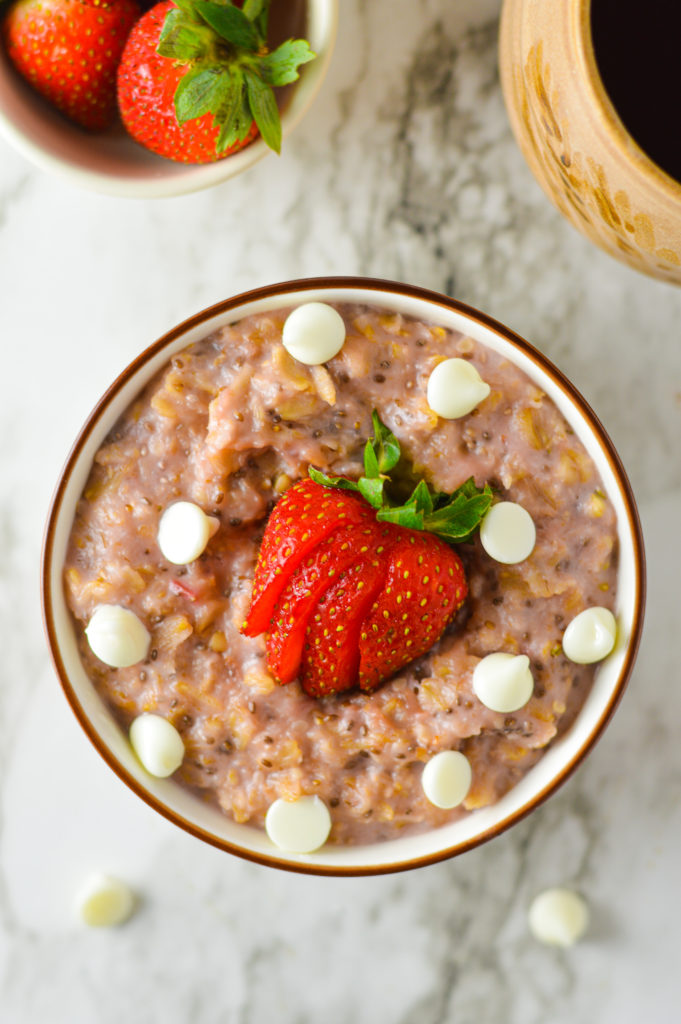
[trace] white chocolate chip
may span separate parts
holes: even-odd
[[[589,664],[602,660],[611,652],[615,645],[617,630],[616,620],[612,612],[604,607],[595,606],[584,610],[571,620],[564,633],[562,641],[563,650],[567,658],[578,664]]]
[[[534,937],[543,943],[565,947],[571,946],[581,938],[587,930],[589,919],[588,907],[582,897],[573,891],[562,888],[553,888],[543,892],[534,899],[529,910],[529,926]]]
[[[144,712],[132,721],[129,734],[132,747],[143,767],[153,776],[164,778],[170,776],[181,765],[185,751],[183,740],[173,725],[163,717]]]
[[[89,645],[96,657],[112,668],[125,668],[140,662],[146,657],[151,639],[148,631],[136,614],[130,610],[116,605],[102,605],[96,609],[87,626],[85,632]]]
[[[421,782],[424,793],[429,802],[440,808],[449,809],[459,805],[466,797],[470,788],[472,777],[470,762],[463,754],[457,751],[441,751],[430,759],[424,766]]]
[[[98,873],[87,879],[77,898],[77,910],[84,923],[91,927],[112,927],[123,923],[130,917],[135,907],[136,901],[134,893],[127,884],[116,878]]]
[[[209,540],[219,528],[219,522],[216,518],[207,516],[198,505],[187,501],[179,501],[166,508],[160,519],[157,538],[163,556],[171,563],[184,565],[196,560],[204,551]]]
[[[524,561],[533,551],[536,540],[536,529],[531,516],[521,505],[513,502],[500,502],[493,505],[482,521],[480,528],[480,540],[485,551],[496,561],[506,564],[514,564]]]
[[[331,818],[326,804],[317,796],[302,796],[292,802],[279,798],[268,809],[265,820],[265,826],[268,837],[278,847],[286,852],[308,853],[318,849],[326,842],[331,828]]]
[[[282,343],[291,356],[297,360],[308,365],[318,365],[326,362],[338,354],[345,342],[346,330],[342,316],[332,307],[322,302],[309,302],[298,307],[290,313],[283,326]]]
[[[532,695],[534,687],[534,681],[530,668],[529,658],[525,655],[516,655],[500,652],[496,652],[486,656],[479,661],[473,672],[473,689],[480,702],[495,712],[506,713],[518,710],[528,702]]]
[[[438,364],[431,373],[427,385],[427,400],[430,408],[440,416],[447,419],[455,419],[467,415],[483,400],[490,394],[490,387],[480,376],[476,368],[468,360],[457,358],[449,358]]]

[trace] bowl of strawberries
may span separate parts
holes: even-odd
[[[175,328],[140,355],[101,398],[76,440],[57,485],[46,529],[43,562],[43,615],[55,669],[76,717],[103,758],[142,799],[179,826],[219,848],[270,866],[320,874],[367,874],[413,868],[464,852],[507,829],[541,804],[579,765],[606,727],[632,671],[644,620],[645,574],[642,537],[631,487],[604,428],[579,393],[541,353],[484,314],[425,289],[361,278],[330,278],[281,283],[228,299]]]
[[[142,198],[178,195],[211,186],[247,169],[269,152],[276,152],[314,101],[328,69],[336,33],[337,0],[237,0],[224,4],[206,0],[165,0],[149,6],[135,0],[13,0],[1,7],[0,86],[0,132],[27,158],[44,169],[60,173],[81,186],[109,194]]]

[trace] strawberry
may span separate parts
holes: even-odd
[[[10,7],[3,24],[3,36],[8,57],[22,76],[53,105],[70,119],[90,131],[103,131],[114,122],[116,115],[116,75],[118,63],[128,34],[141,12],[136,0],[19,0]]]
[[[359,682],[362,690],[373,690],[385,678],[391,675],[407,662],[427,652],[442,633],[467,596],[468,589],[461,559],[449,545],[435,535],[395,526],[398,534],[390,551],[383,577],[383,585],[367,616],[362,620],[359,644]]]
[[[136,141],[160,155],[184,163],[204,163],[221,159],[247,145],[259,133],[270,148],[280,152],[281,126],[273,88],[296,81],[299,67],[315,57],[305,40],[289,40],[270,53],[266,43],[269,0],[247,0],[241,5],[222,0],[161,0],[144,15],[132,31],[122,55],[118,73],[118,102],[123,124]]]
[[[367,520],[364,524],[352,523],[332,533],[322,541],[293,574],[282,593],[275,609],[267,644],[269,668],[280,683],[286,683],[295,678],[300,667],[308,622],[318,602],[333,581],[347,571],[358,559],[363,560],[381,541],[385,528],[377,523],[371,509],[366,506]]]
[[[241,631],[250,636],[267,631],[268,667],[279,683],[287,683],[298,677],[307,694],[317,697],[342,692],[358,684],[365,690],[372,690],[408,662],[427,652],[442,634],[468,594],[462,561],[449,544],[469,540],[490,506],[493,494],[487,485],[480,491],[471,478],[452,495],[435,493],[421,480],[403,505],[391,503],[389,473],[402,457],[397,440],[373,413],[375,437],[367,442],[364,455],[365,473],[358,481],[329,477],[310,466],[310,478],[294,484],[275,507],[266,528],[256,568],[251,608]]]
[[[247,636],[256,636],[268,629],[279,597],[292,574],[309,553],[330,534],[348,522],[361,523],[370,520],[370,511],[361,499],[335,490],[320,491],[319,486],[309,479],[300,481],[286,491],[275,507],[269,519],[256,567],[251,605],[243,630]]]
[[[319,697],[349,690],[357,681],[360,658],[360,633],[364,619],[385,582],[385,559],[373,554],[369,560],[355,564],[332,585],[320,599],[307,627],[302,672],[305,690],[311,696]]]

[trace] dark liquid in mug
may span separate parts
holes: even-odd
[[[605,88],[627,131],[654,162],[681,183],[681,127],[679,115],[681,104],[681,0],[592,0],[591,21],[595,58]]]

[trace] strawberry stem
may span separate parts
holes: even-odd
[[[298,80],[300,66],[314,59],[315,55],[305,40],[287,40],[270,53],[267,48],[267,31],[270,0],[247,0],[241,7],[227,0],[174,0],[176,6],[167,13],[156,51],[175,63],[191,65],[191,69],[179,82],[174,100],[178,123],[182,124],[210,113],[219,132],[216,143],[216,153],[221,153],[247,138],[254,120],[265,143],[278,154],[281,147],[281,125],[274,89]]]
[[[450,494],[432,491],[424,479],[419,479],[405,503],[394,503],[385,489],[394,482],[389,474],[401,460],[400,443],[374,410],[371,417],[375,435],[366,442],[364,453],[364,474],[356,481],[341,477],[331,477],[312,466],[308,467],[308,474],[316,482],[328,487],[351,490],[360,493],[370,505],[377,510],[377,520],[394,523],[407,528],[433,533],[450,543],[469,542],[490,507],[494,496],[491,487],[486,482],[483,488],[478,488],[472,476]]]

